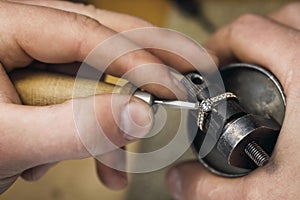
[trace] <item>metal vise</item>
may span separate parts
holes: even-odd
[[[276,142],[284,116],[285,110],[285,98],[282,87],[275,77],[268,71],[258,66],[247,64],[233,64],[220,69],[220,73],[224,82],[225,91],[234,93],[238,99],[230,98],[222,102],[207,114],[203,129],[198,128],[196,135],[190,132],[193,142],[193,147],[199,160],[207,169],[216,174],[228,177],[236,177],[246,175],[257,167],[265,165],[269,160]],[[189,100],[200,102],[211,97],[209,90],[210,87],[219,88],[213,84],[207,83],[201,75],[196,73],[192,73],[187,75],[182,81],[186,88],[189,94]],[[190,111],[189,118],[189,126],[195,126],[195,119],[198,116],[197,111]]]

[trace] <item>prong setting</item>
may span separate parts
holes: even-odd
[[[198,114],[197,124],[201,131],[203,131],[204,126],[206,119],[207,114],[212,111],[212,109],[222,101],[227,99],[230,98],[236,98],[237,100],[237,96],[234,94],[230,92],[225,92],[225,93],[218,95],[217,96],[205,99],[200,102],[198,102],[198,109],[199,113]]]

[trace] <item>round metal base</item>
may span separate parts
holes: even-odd
[[[283,121],[285,110],[285,106],[286,104],[283,90],[278,80],[268,71],[255,65],[241,63],[229,65],[221,69],[220,72],[223,78],[224,84],[226,91],[231,92],[237,95],[240,104],[247,113],[257,115],[267,119],[273,118],[281,127]],[[256,167],[242,168],[231,166],[225,156],[221,154],[216,145],[209,154],[202,158],[199,156],[199,160],[207,169],[216,174],[228,177],[237,177],[245,175],[252,171]],[[199,152],[201,146],[204,139],[204,134],[199,130],[193,142],[193,145],[196,152]],[[269,153],[271,154],[279,132],[274,131],[273,139],[262,145],[268,145]]]

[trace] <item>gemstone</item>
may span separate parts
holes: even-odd
[[[199,108],[204,112],[208,112],[212,110],[212,103],[211,102],[207,100],[204,100],[200,103]]]

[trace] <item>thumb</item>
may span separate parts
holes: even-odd
[[[0,126],[2,137],[0,144],[1,148],[0,160],[1,160],[0,168],[8,169],[20,166],[20,171],[26,169],[39,165],[56,162],[68,159],[76,159],[89,157],[91,152],[94,155],[100,155],[119,147],[123,146],[135,139],[147,134],[152,126],[152,113],[147,105],[140,100],[132,99],[128,101],[129,97],[124,95],[115,95],[117,100],[112,104],[112,95],[100,95],[100,96],[78,99],[64,103],[59,105],[43,107],[35,107],[7,104],[0,104],[1,113],[6,113],[0,116],[1,125]]]
[[[242,199],[243,191],[243,178],[231,179],[226,178],[215,175],[209,172],[205,169],[197,162],[186,162],[174,167],[168,172],[167,177],[167,182],[168,188],[173,197],[177,200],[182,199],[186,200],[207,199],[226,199],[230,200],[235,199]]]

